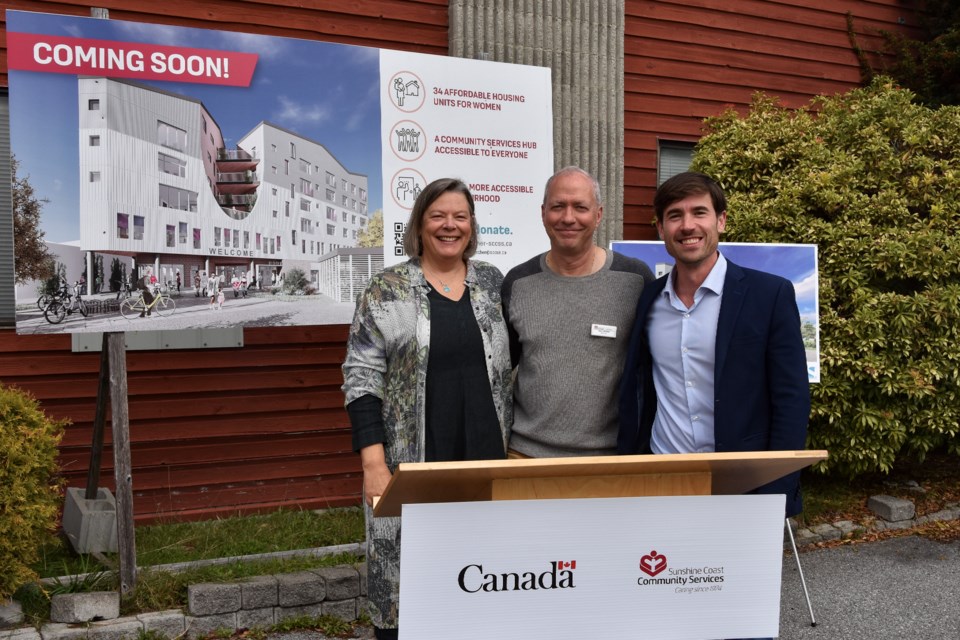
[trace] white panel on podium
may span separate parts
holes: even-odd
[[[518,638],[552,640],[603,637],[637,637],[682,640],[778,636],[783,534],[784,495],[748,495],[536,500],[404,505],[399,628],[401,640]]]

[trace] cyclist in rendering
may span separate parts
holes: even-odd
[[[137,280],[137,289],[140,290],[146,307],[145,311],[140,313],[140,317],[151,315],[151,311],[154,297],[151,286],[156,283],[156,277],[153,275],[152,268],[148,267],[142,277]]]

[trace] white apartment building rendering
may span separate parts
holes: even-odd
[[[342,247],[355,247],[358,233],[368,222],[368,176],[347,170],[322,144],[264,120],[240,138],[235,148],[227,148],[221,128],[201,101],[133,82],[99,77],[79,77],[78,87],[81,249],[132,256],[140,264],[155,264],[169,277],[177,269],[188,286],[197,272],[252,272],[260,282],[293,264],[315,275],[321,256]]]

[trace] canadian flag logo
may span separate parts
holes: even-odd
[[[667,559],[665,555],[659,554],[653,549],[649,554],[642,556],[639,563],[640,570],[652,577],[657,575],[663,571],[667,566]]]
[[[576,570],[576,560],[572,560],[570,561],[557,561],[557,569],[560,570],[565,569]]]

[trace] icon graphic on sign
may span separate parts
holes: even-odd
[[[393,75],[387,88],[392,102],[400,111],[411,112],[416,111],[423,105],[426,94],[425,87],[422,80],[412,72],[400,71]]]
[[[395,173],[391,181],[391,195],[395,203],[399,206],[408,210],[412,209],[414,203],[417,197],[427,183],[426,179],[419,172],[412,169],[405,169]]]
[[[403,120],[396,123],[391,129],[390,147],[394,154],[402,160],[409,162],[415,161],[422,157],[425,151],[427,138],[423,128],[417,123],[411,120]]]

